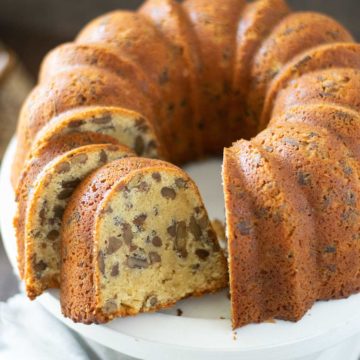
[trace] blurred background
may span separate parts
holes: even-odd
[[[68,0],[0,0],[0,41],[8,48],[12,49],[18,58],[11,77],[7,75],[5,82],[2,78],[2,63],[7,61],[2,55],[0,46],[0,89],[0,158],[14,130],[18,109],[22,100],[36,77],[41,59],[50,49],[63,42],[72,40],[80,29],[89,21],[100,14],[116,9],[135,9],[143,2],[139,0],[78,0],[74,1]],[[334,17],[345,25],[354,34],[356,38],[360,40],[360,28],[359,24],[360,12],[360,0],[287,0],[293,9],[321,11]],[[12,272],[0,240],[0,302],[18,291],[16,279]]]
[[[88,21],[101,14],[118,8],[136,9],[142,2],[142,0],[64,0],[0,0],[0,39],[13,48],[33,76],[37,74],[40,60],[48,50],[60,43],[71,40]],[[359,0],[287,0],[292,8],[302,10],[317,10],[333,16],[338,20],[346,25],[359,40],[360,36],[360,28],[359,23],[360,11]]]

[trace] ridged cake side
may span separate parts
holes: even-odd
[[[58,47],[47,56],[42,66],[39,82],[23,106],[18,127],[18,144],[12,176],[15,185],[35,138],[35,144],[52,131],[62,133],[92,131],[111,136],[134,149],[138,155],[166,159],[176,163],[194,160],[203,155],[216,154],[235,139],[254,137],[259,129],[266,129],[250,141],[242,140],[226,151],[223,171],[229,243],[230,283],[234,327],[273,316],[297,321],[315,300],[344,297],[359,290],[358,199],[359,195],[358,176],[359,49],[346,29],[332,18],[313,12],[291,12],[283,0],[260,0],[253,2],[238,0],[213,1],[187,0],[180,3],[168,0],[148,0],[138,12],[115,11],[95,19],[81,31],[75,42]],[[70,277],[74,284],[86,278],[87,295],[80,291],[77,297],[71,296],[71,284],[66,283],[70,292],[62,292],[67,314],[78,321],[101,321],[115,316],[140,311],[135,300],[127,311],[114,301],[104,316],[105,300],[93,293],[92,280],[101,278],[91,250],[97,243],[83,236],[89,224],[80,224],[83,233],[74,230],[76,237],[90,243],[71,243],[92,272],[85,276],[72,260],[65,263],[76,275]],[[165,174],[174,171],[170,164],[163,167]]]

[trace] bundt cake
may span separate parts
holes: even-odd
[[[301,318],[316,300],[346,297],[360,290],[359,171],[360,47],[345,28],[330,17],[315,12],[291,12],[284,0],[183,0],[147,0],[137,12],[115,11],[95,19],[82,30],[74,42],[62,45],[50,52],[42,63],[38,84],[23,105],[17,130],[17,149],[12,172],[12,183],[17,190],[18,214],[15,222],[19,249],[19,267],[30,297],[38,296],[46,287],[60,286],[63,313],[74,320],[88,323],[106,321],[114,317],[159,309],[189,295],[210,292],[224,287],[227,282],[224,259],[195,185],[177,165],[209,155],[220,155],[224,146],[223,180],[226,218],[227,249],[233,328],[273,317],[294,321]],[[89,163],[72,165],[71,158],[85,155]]]
[[[133,157],[113,162],[97,170],[78,187],[65,210],[63,221],[65,225],[63,231],[61,279],[61,301],[63,313],[74,320],[87,323],[107,321],[116,316],[132,315],[142,311],[151,311],[172,305],[175,301],[190,295],[199,295],[206,292],[215,291],[227,285],[227,266],[225,258],[221,252],[196,186],[183,171],[168,163],[156,160]]]

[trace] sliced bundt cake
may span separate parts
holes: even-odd
[[[49,141],[42,138],[34,148],[34,149],[28,156],[27,162],[19,180],[16,190],[17,213],[14,220],[17,241],[18,243],[18,260],[20,276],[24,278],[24,258],[25,252],[24,231],[26,211],[29,195],[37,177],[48,163],[56,157],[77,147],[101,143],[117,143],[114,139],[105,135],[87,132],[83,132],[64,136],[57,136],[53,134],[53,138]]]
[[[275,317],[291,320],[299,320],[315,300],[344,297],[359,291],[360,257],[358,219],[359,114],[360,66],[359,47],[345,28],[328,16],[311,12],[291,12],[284,0],[218,0],[211,2],[204,0],[147,0],[137,12],[115,11],[95,19],[82,30],[74,42],[57,47],[44,60],[37,85],[23,106],[18,127],[18,142],[12,175],[14,185],[25,168],[18,188],[19,210],[17,225],[20,270],[27,280],[29,295],[33,298],[45,288],[59,284],[59,248],[62,238],[61,296],[64,313],[76,321],[103,322],[117,316],[158,309],[186,296],[215,290],[225,285],[224,261],[195,185],[182,171],[169,163],[141,158],[120,160],[102,167],[103,163],[130,153],[118,144],[129,146],[139,156],[158,158],[180,164],[207,155],[219,155],[223,147],[239,140],[224,152],[223,177],[226,209],[231,300],[234,327]],[[66,146],[82,134],[84,138],[72,149]],[[71,158],[86,159],[84,164],[71,165]],[[91,170],[97,170],[83,182],[79,181]],[[60,215],[65,207],[65,227]],[[68,198],[75,189],[68,207]]]

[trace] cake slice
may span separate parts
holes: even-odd
[[[212,292],[227,286],[227,269],[226,262],[196,186],[185,172],[171,164],[157,160],[138,158],[129,158],[116,161],[99,169],[83,181],[71,198],[64,214],[61,272],[61,304],[64,315],[77,322],[90,323],[102,323],[119,316],[132,315],[142,312],[154,311],[171,305],[184,297]]]
[[[171,0],[146,0],[139,10],[139,13],[143,15],[155,24],[165,38],[173,47],[179,51],[179,55],[183,58],[184,62],[183,74],[185,74],[189,81],[189,94],[188,99],[190,102],[189,106],[192,110],[192,114],[187,119],[183,118],[182,125],[184,135],[188,140],[193,152],[192,157],[196,158],[203,154],[203,147],[201,135],[203,131],[200,104],[201,90],[199,86],[199,78],[202,65],[199,53],[199,44],[193,27],[181,3]]]
[[[223,136],[219,136],[219,134],[229,135],[228,117],[229,105],[235,58],[236,31],[238,26],[242,10],[245,4],[245,0],[215,0],[211,1],[203,0],[187,0],[182,5],[190,20],[199,44],[199,55],[202,65],[198,72],[199,80],[198,86],[201,92],[200,105],[203,116],[202,123],[199,124],[202,130],[202,141],[206,153],[211,154],[218,154],[222,150],[228,139]]]
[[[52,76],[69,68],[81,66],[91,66],[107,70],[113,72],[114,74],[132,82],[140,90],[154,102],[158,105],[161,98],[157,84],[152,80],[148,74],[135,64],[128,59],[123,57],[119,57],[115,50],[112,46],[105,44],[80,44],[72,42],[60,45],[48,53],[42,62],[39,75],[39,82],[45,81]]]
[[[134,155],[127,147],[120,145],[103,143],[80,146],[56,156],[43,167],[36,177],[32,179],[32,184],[27,183],[28,189],[27,196],[20,199],[19,204],[19,218],[16,222],[24,227],[18,229],[18,234],[23,235],[25,252],[24,257],[24,278],[28,296],[32,299],[39,295],[47,288],[59,286],[60,254],[60,248],[62,221],[62,215],[72,193],[85,176],[106,163],[124,157]],[[53,151],[52,147],[49,151]]]
[[[249,138],[256,134],[258,126],[257,119],[246,106],[246,101],[251,81],[251,71],[254,58],[257,51],[260,46],[278,23],[288,14],[290,10],[284,0],[256,0],[258,1],[248,2],[242,12],[236,36],[236,48],[234,68],[234,73],[232,87],[233,91],[230,118],[230,129],[236,139],[240,137]],[[239,122],[239,114],[241,118]]]
[[[76,148],[87,145],[96,144],[117,144],[115,139],[107,135],[87,132],[81,133],[74,133],[63,135],[59,134],[58,136],[53,135],[52,139],[42,139],[34,144],[34,148],[29,154],[25,165],[18,182],[15,192],[17,206],[17,210],[14,219],[14,225],[17,239],[18,261],[18,266],[20,277],[24,278],[25,248],[25,224],[26,210],[29,196],[31,192],[37,177],[48,163],[56,157]]]

